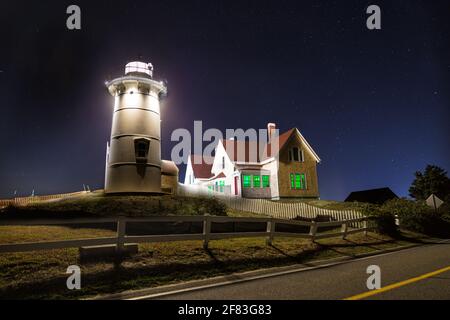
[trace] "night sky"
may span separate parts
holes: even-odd
[[[449,142],[450,94],[450,1],[261,1],[167,1],[148,1],[51,1],[2,1],[0,9],[0,198],[10,198],[16,189],[19,195],[60,193],[81,190],[84,183],[94,189],[103,187],[106,142],[110,134],[113,100],[104,86],[105,80],[122,75],[127,62],[137,60],[152,62],[155,68],[155,79],[167,79],[169,94],[162,104],[162,137],[163,158],[169,159],[172,146],[169,135],[177,128],[193,129],[193,120],[203,120],[203,128],[265,128],[267,122],[275,122],[282,132],[296,126],[323,160],[318,167],[321,198],[343,200],[350,191],[387,186],[399,195],[406,196],[415,171],[423,169],[428,164],[436,164],[450,170]],[[66,7],[71,4],[80,5],[82,13],[82,30],[70,32],[66,27]],[[369,31],[366,27],[366,7],[371,4],[380,5],[382,12],[382,30]],[[184,166],[181,166],[180,180],[184,179]]]

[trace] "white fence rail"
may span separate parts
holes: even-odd
[[[312,240],[335,237],[340,237],[344,238],[349,234],[362,232],[366,233],[371,229],[368,225],[369,220],[365,217],[342,221],[320,222],[311,222],[279,219],[273,218],[252,218],[205,216],[168,216],[156,217],[137,218],[127,217],[99,218],[67,219],[0,220],[0,226],[17,225],[51,225],[82,224],[115,223],[117,227],[117,234],[112,237],[66,240],[25,243],[0,244],[0,253],[23,252],[27,251],[44,250],[101,245],[116,245],[116,253],[121,253],[127,243],[161,242],[191,240],[202,240],[204,248],[208,248],[208,244],[210,240],[252,237],[265,237],[267,244],[271,244],[275,237],[298,237]],[[141,235],[126,235],[126,225],[131,222],[165,222],[180,223],[193,222],[202,223],[202,232],[185,234]],[[265,225],[264,230],[255,232],[212,232],[213,224],[228,223],[259,223]],[[308,232],[295,232],[277,231],[277,226],[302,226],[307,227]],[[332,232],[320,232],[323,227],[331,229]],[[351,228],[355,224],[362,223],[363,227]],[[340,227],[340,231],[333,230]]]

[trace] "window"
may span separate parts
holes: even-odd
[[[259,176],[255,175],[253,177],[253,187],[256,188],[260,188],[261,186],[261,180],[260,182],[261,177],[258,175]]]
[[[270,176],[268,175],[263,175],[262,178],[262,183],[264,188],[269,187],[270,187]]]
[[[299,149],[297,147],[293,147],[295,148],[292,148],[293,160],[294,161],[298,162],[299,160]]]
[[[250,188],[251,186],[251,176],[249,175],[244,175],[242,176],[243,186],[245,188]]]
[[[301,183],[302,189],[306,189],[307,185],[306,187],[306,181],[305,174],[300,174],[301,179]]]
[[[302,189],[301,180],[300,174],[296,174],[295,177],[295,188],[298,189]]]
[[[222,169],[225,169],[225,158],[223,155],[222,160]]]
[[[302,150],[297,147],[294,147],[288,150],[288,159],[291,163],[292,161],[299,162],[304,162],[304,154],[303,150]]]
[[[139,142],[136,149],[137,157],[140,157],[145,158],[147,154],[147,143],[145,142]]]
[[[224,181],[221,181],[219,182],[220,192],[222,192],[223,194],[224,190]]]
[[[290,179],[291,189],[299,189],[303,190],[306,189],[306,181],[305,174],[303,173],[295,173],[297,174],[291,173],[290,175]]]
[[[135,156],[137,161],[146,161],[149,149],[149,144],[150,144],[149,140],[145,139],[137,139],[134,141],[135,149]]]

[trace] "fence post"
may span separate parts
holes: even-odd
[[[266,244],[268,245],[272,245],[274,236],[275,228],[276,221],[275,223],[271,217],[267,222],[267,231],[268,235],[266,239]]]
[[[316,221],[312,221],[311,223],[309,235],[310,235],[311,239],[314,242],[315,241],[315,237],[317,232],[317,225]]]
[[[125,249],[125,244],[126,224],[126,219],[123,217],[118,217],[117,224],[117,238],[116,253],[122,253]]]
[[[211,220],[210,216],[204,216],[203,225],[203,239],[204,237],[203,247],[204,249],[208,249],[208,244],[210,239],[211,227]]]
[[[347,223],[343,223],[341,227],[342,237],[342,239],[345,239],[347,234],[348,229],[348,225]]]
[[[363,221],[364,235],[367,236],[368,232],[367,233],[368,223],[367,218]]]

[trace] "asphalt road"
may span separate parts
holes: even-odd
[[[239,299],[343,299],[354,297],[362,299],[450,299],[450,270],[434,275],[430,273],[450,266],[450,240],[443,243],[427,245],[347,262],[332,266],[244,282],[169,295],[159,298],[163,299],[227,299],[234,300]],[[357,295],[368,292],[366,282],[369,275],[365,271],[369,265],[378,265],[381,270],[381,287],[394,286],[399,286],[367,297]],[[405,280],[410,280],[408,284],[401,285]]]

